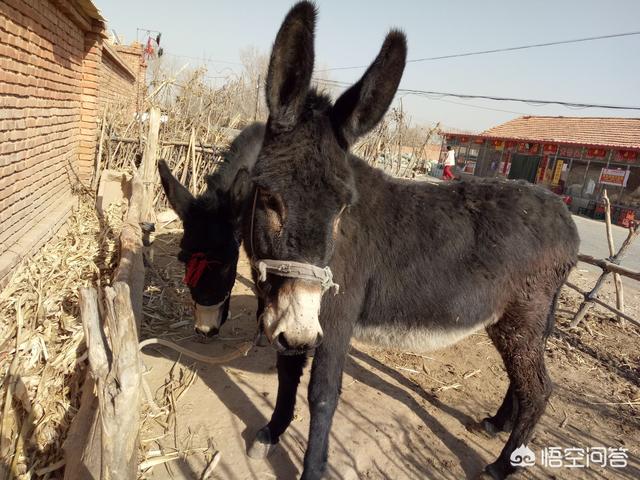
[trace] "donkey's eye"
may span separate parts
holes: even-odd
[[[336,240],[339,229],[341,218],[343,214],[347,207],[346,203],[341,209],[334,219],[332,228],[333,238]]]
[[[266,191],[261,188],[259,197],[261,204],[266,211],[269,224],[273,229],[278,231],[281,229],[286,217],[286,209],[282,197],[278,193]]]

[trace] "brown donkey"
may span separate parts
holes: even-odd
[[[487,432],[512,431],[499,459],[485,468],[485,474],[501,480],[515,470],[509,459],[516,448],[528,442],[553,389],[544,362],[545,343],[554,326],[554,311],[559,289],[576,262],[579,240],[573,220],[560,198],[541,188],[520,182],[500,181],[453,182],[437,185],[393,179],[349,153],[349,147],[378,123],[391,103],[403,73],[406,56],[405,34],[392,30],[387,36],[378,55],[361,79],[334,102],[310,88],[314,59],[315,6],[303,1],[292,8],[277,34],[268,70],[266,98],[270,114],[262,147],[252,174],[254,188],[244,221],[245,246],[254,264],[259,290],[263,292],[262,328],[278,352],[278,397],[271,421],[260,430],[248,454],[255,456],[266,455],[289,425],[293,415],[296,389],[305,363],[305,351],[316,347],[308,395],[311,419],[302,479],[319,479],[326,469],[329,432],[339,396],[344,362],[352,335],[379,344],[416,351],[445,347],[484,327],[502,357],[511,383],[497,413],[481,422]]]

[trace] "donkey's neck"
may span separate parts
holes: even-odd
[[[350,209],[347,241],[351,243],[351,248],[372,253],[376,257],[383,253],[387,258],[397,255],[403,257],[403,242],[407,242],[407,233],[412,232],[420,237],[427,236],[434,249],[440,248],[443,242],[451,242],[449,228],[437,219],[443,216],[434,212],[447,210],[450,206],[452,191],[450,185],[435,185],[430,183],[399,179],[391,177],[380,170],[369,165],[364,160],[351,155],[349,160],[353,171],[358,197],[356,204]],[[424,243],[425,238],[418,238],[415,242]]]
[[[402,202],[410,200],[410,204],[415,203],[416,193],[421,197],[425,196],[437,202],[439,187],[430,183],[392,177],[380,170],[371,166],[362,159],[355,156],[350,156],[350,163],[353,171],[358,197],[358,207],[357,212],[364,210],[362,215],[356,215],[359,222],[366,222],[371,217],[367,212],[375,211],[383,216],[373,220],[379,224],[386,216],[395,217],[399,214],[403,215],[411,213],[404,210],[404,206],[409,206]],[[426,209],[420,214],[426,214]],[[371,210],[377,207],[380,209]]]

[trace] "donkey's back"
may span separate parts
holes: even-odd
[[[521,182],[498,180],[464,181],[436,185],[420,182],[397,181],[381,174],[368,179],[368,187],[378,192],[372,205],[362,206],[362,214],[358,216],[358,232],[366,232],[357,248],[363,261],[359,268],[367,272],[360,281],[367,281],[367,293],[356,329],[358,338],[384,345],[417,350],[429,350],[450,344],[478,329],[496,323],[510,310],[537,295],[544,299],[546,316],[549,310],[549,301],[555,294],[576,262],[579,240],[574,222],[560,198],[542,188]],[[375,216],[365,214],[370,209],[377,212]]]

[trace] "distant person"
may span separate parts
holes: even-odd
[[[453,168],[455,165],[455,153],[451,146],[447,146],[447,153],[446,157],[444,161],[444,169],[442,178],[445,180],[451,180],[456,179],[453,172]]]

